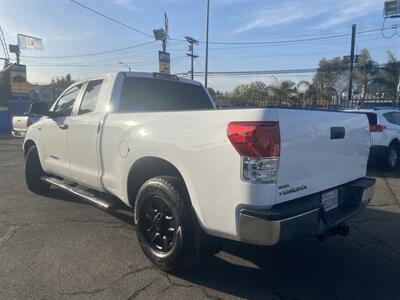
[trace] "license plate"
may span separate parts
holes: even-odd
[[[327,212],[334,209],[338,207],[338,190],[332,190],[332,191],[322,194],[322,204],[324,208],[324,211]]]

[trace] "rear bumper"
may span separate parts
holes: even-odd
[[[326,213],[322,208],[321,199],[322,195],[325,191],[312,195],[274,206],[268,210],[264,209],[244,208],[239,211],[239,230],[241,241],[251,244],[262,245],[275,245],[284,241],[301,238],[314,237],[323,233],[334,227],[355,215],[363,209],[371,200],[374,194],[375,179],[371,178],[363,178],[350,183],[334,188],[339,190],[339,207]]]
[[[12,136],[17,137],[25,137],[26,133],[26,131],[13,130],[11,131],[12,135]]]

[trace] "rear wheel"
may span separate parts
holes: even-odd
[[[32,146],[28,151],[26,156],[25,165],[25,172],[26,184],[29,190],[33,192],[38,194],[42,194],[46,193],[49,189],[50,185],[42,181],[41,177],[45,174],[42,168],[36,146]]]
[[[193,213],[190,200],[182,181],[175,177],[163,176],[150,179],[143,184],[138,193],[135,205],[135,219],[137,236],[141,246],[146,256],[159,268],[167,272],[174,271],[181,269],[197,262],[202,255],[205,249],[203,243],[199,243],[199,229]],[[208,254],[215,254],[214,248],[212,252],[208,252]]]
[[[388,148],[385,160],[386,169],[389,170],[394,170],[397,166],[399,162],[399,151],[398,147],[394,146],[395,145],[390,145]]]

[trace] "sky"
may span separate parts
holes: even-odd
[[[18,33],[41,38],[43,42],[43,50],[22,50],[21,63],[27,65],[27,76],[29,82],[46,83],[55,77],[70,73],[75,80],[101,73],[128,70],[121,62],[127,63],[134,71],[154,72],[158,70],[158,51],[162,46],[152,38],[152,30],[164,26],[164,12],[168,14],[170,39],[166,50],[171,53],[171,73],[187,72],[190,68],[190,60],[186,55],[188,48],[183,36],[190,36],[199,40],[201,45],[195,46],[195,54],[199,55],[195,62],[195,71],[204,71],[205,59],[205,32],[206,0],[76,0],[83,4],[145,33],[145,35],[110,21],[68,0],[41,1],[37,0],[0,0],[0,23],[8,44],[16,44]],[[351,26],[357,24],[356,52],[360,52],[364,47],[369,49],[373,59],[383,64],[386,60],[388,49],[400,57],[400,35],[387,38],[395,32],[387,30],[384,37],[379,29],[383,26],[383,0],[210,0],[209,61],[209,71],[250,71],[316,68],[321,57],[330,58],[349,54]],[[209,77],[209,86],[219,90],[229,91],[239,84],[259,80],[269,83],[286,79],[298,80],[311,80],[313,74],[241,75],[218,75]],[[251,44],[217,44],[223,42],[249,43],[285,41],[329,36],[347,34],[336,38],[312,41],[257,45]],[[129,49],[98,55],[91,54],[129,47]],[[400,24],[400,19],[390,19],[384,25]],[[195,79],[203,82],[203,76],[199,75]],[[0,57],[4,56],[0,49]]]

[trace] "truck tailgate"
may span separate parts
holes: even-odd
[[[13,130],[18,131],[26,131],[27,127],[27,123],[28,117],[26,116],[13,116],[12,121],[12,126]]]
[[[276,204],[296,198],[322,191],[357,179],[365,176],[369,152],[370,136],[368,120],[365,115],[334,112],[300,110],[278,109],[281,139],[281,150],[279,172],[277,184],[278,188],[276,198]]]

